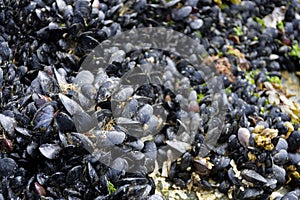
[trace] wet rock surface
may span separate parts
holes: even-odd
[[[236,1],[142,0],[130,1],[48,0],[18,1],[0,0],[0,199],[158,199],[228,199],[299,199],[300,175],[300,108],[290,91],[285,88],[281,80],[289,78],[281,71],[288,71],[293,74],[292,81],[299,79],[300,41],[300,1]],[[103,55],[111,55],[109,65],[95,73],[80,69],[89,53],[99,44],[121,32],[141,27],[163,27],[180,32],[194,39],[204,49],[190,56],[189,60],[193,61],[201,54],[201,66],[194,66],[175,53],[159,49],[133,50],[130,43],[122,48],[114,47],[105,48]],[[217,69],[211,81],[225,87],[223,96],[211,94],[213,88],[204,72],[205,67]],[[149,80],[137,88],[127,84],[136,79]],[[154,66],[163,66],[162,79],[154,73],[158,71]],[[223,119],[216,117],[216,113],[221,112],[220,107],[224,108]],[[136,70],[133,76],[125,76],[129,70]],[[189,52],[190,48],[187,43],[185,51]],[[132,35],[133,40],[139,37]],[[175,94],[175,89],[181,92]]]

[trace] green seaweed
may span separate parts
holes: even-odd
[[[108,186],[109,194],[111,194],[116,191],[116,189],[114,185],[109,181],[108,182]]]
[[[197,95],[197,102],[200,103],[200,101],[206,96],[204,94],[200,93],[198,94]]]
[[[300,48],[298,44],[299,43],[295,43],[292,47],[292,48],[289,54],[290,56],[295,57],[299,59],[300,59]]]
[[[241,26],[236,26],[238,27],[234,27],[233,29],[236,36],[240,36],[244,35],[244,33]]]

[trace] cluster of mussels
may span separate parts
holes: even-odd
[[[203,199],[202,194],[208,191],[219,191],[231,199],[298,199],[300,195],[300,109],[281,83],[281,70],[299,71],[300,49],[300,4],[298,0],[281,1],[277,0],[230,1],[210,0],[59,0],[0,0],[0,180],[0,199],[146,199],[151,200],[174,199]],[[104,41],[124,31],[143,27],[165,27],[185,34],[201,45],[203,49],[189,56],[190,60],[201,57],[201,65],[195,66],[174,52],[158,49],[133,50],[134,40],[140,37],[131,35],[133,42],[122,47],[104,46],[102,56],[111,55],[111,61],[103,69],[98,66],[105,59],[98,56],[91,58],[98,68],[89,71],[84,60],[90,58],[90,53]],[[216,73],[208,74],[213,78],[209,81],[203,69],[213,69]],[[212,85],[224,86],[224,90],[219,90],[216,98]],[[142,84],[133,86],[128,83],[138,80],[147,80]],[[182,50],[190,53],[190,46],[186,45]],[[164,35],[167,42],[170,35]],[[169,183],[167,189],[163,180]],[[130,71],[132,76],[125,76]]]

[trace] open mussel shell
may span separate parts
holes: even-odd
[[[49,159],[54,159],[58,157],[56,156],[58,156],[61,149],[61,147],[59,145],[55,144],[42,144],[39,148],[40,153],[44,156]]]
[[[8,116],[1,114],[0,115],[0,122],[2,127],[8,134],[13,135],[14,133],[14,129],[17,123],[14,119],[15,118],[12,118]]]

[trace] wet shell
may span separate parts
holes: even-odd
[[[59,145],[55,144],[44,144],[39,147],[39,151],[40,151],[42,155],[49,159],[55,159],[58,155],[61,149],[61,147]]]
[[[250,135],[251,135],[249,130],[246,128],[239,128],[238,133],[238,138],[240,142],[243,146],[247,148],[249,145]]]

